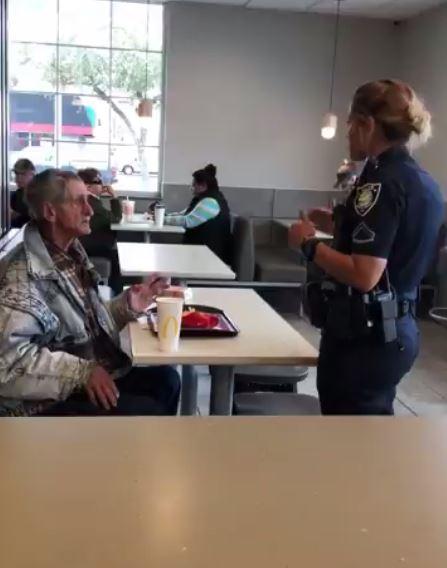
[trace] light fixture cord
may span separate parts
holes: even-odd
[[[337,55],[338,47],[339,33],[340,11],[341,0],[337,0],[337,10],[335,28],[334,46],[332,66],[332,71],[330,92],[330,96],[329,109],[331,113],[333,109],[334,86],[335,84],[335,75]]]
[[[146,5],[146,42],[145,65],[145,97],[143,98],[147,99],[148,85],[148,62],[149,40],[149,0],[147,0]]]

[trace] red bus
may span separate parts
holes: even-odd
[[[38,146],[42,140],[55,142],[56,94],[10,92],[10,150],[15,151],[20,150],[28,146]],[[79,96],[61,94],[61,112],[62,116],[61,135],[65,138],[77,139],[82,138],[90,138],[94,136],[94,130],[96,122],[96,113],[94,109],[83,104]]]

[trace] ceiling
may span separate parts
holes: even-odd
[[[386,18],[394,20],[401,20],[416,16],[426,10],[443,4],[447,4],[447,0],[342,0],[341,8],[342,14],[378,18]],[[175,1],[181,3],[196,2],[210,4],[240,6],[250,8],[258,8],[286,10],[327,14],[335,12],[336,0],[160,0],[166,2]]]

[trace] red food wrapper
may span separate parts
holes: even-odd
[[[218,316],[198,311],[188,311],[183,314],[182,321],[182,327],[186,328],[201,329],[213,329],[219,324],[219,320]]]

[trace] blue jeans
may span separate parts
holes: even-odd
[[[116,408],[108,411],[94,405],[89,400],[84,392],[74,393],[64,401],[58,402],[37,416],[134,416],[157,415],[176,415],[180,390],[180,377],[174,368],[166,366],[159,367],[135,367],[124,377],[116,381],[116,385],[120,392]]]
[[[317,371],[317,386],[319,394],[322,414],[327,415],[394,415],[393,404],[396,394],[396,387],[405,374],[409,372],[419,352],[419,334],[416,322],[413,315],[409,314],[397,321],[398,340],[388,344],[382,344],[370,337],[352,341],[341,341],[323,333],[320,348],[320,353]]]

